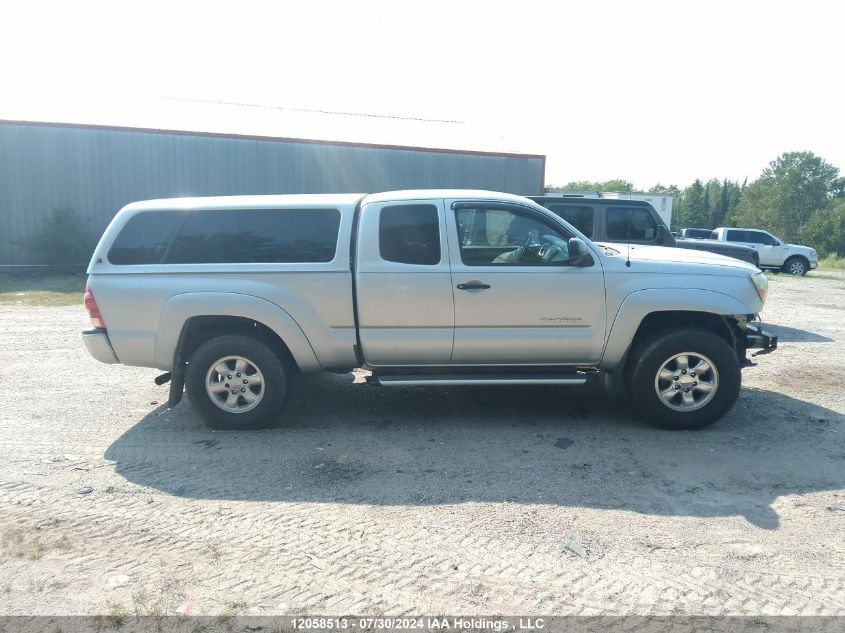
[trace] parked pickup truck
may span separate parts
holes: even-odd
[[[710,229],[696,228],[683,228],[678,231],[680,237],[684,239],[703,239],[707,240],[711,239],[712,232]]]
[[[85,302],[93,327],[81,335],[90,353],[101,362],[158,368],[166,372],[156,382],[170,381],[170,407],[179,403],[185,385],[192,405],[215,428],[255,428],[277,423],[299,373],[371,368],[371,383],[388,387],[408,385],[581,385],[600,382],[613,394],[630,393],[649,422],[672,429],[704,427],[722,417],[737,399],[748,348],[773,351],[778,340],[752,322],[766,300],[767,278],[752,265],[718,255],[647,246],[633,246],[628,253],[594,242],[550,211],[523,197],[482,191],[423,191],[373,194],[262,196],[158,200],[129,204],[117,214],[101,238],[90,263]]]
[[[714,230],[712,234],[713,239],[725,243],[732,243],[754,248],[759,255],[759,268],[764,269],[771,269],[780,270],[790,274],[802,276],[818,266],[818,256],[816,251],[809,247],[785,243],[768,232],[757,229],[729,228],[720,227]]]
[[[655,209],[646,201],[598,198],[583,196],[559,196],[549,195],[530,198],[549,209],[574,226],[594,241],[622,244],[643,244],[706,251],[739,259],[757,265],[759,257],[755,248],[707,239],[680,239],[672,235]]]

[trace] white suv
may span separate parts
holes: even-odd
[[[816,251],[809,247],[785,243],[768,232],[759,229],[729,228],[722,227],[714,230],[711,239],[745,245],[753,247],[759,254],[760,260],[759,265],[760,269],[778,269],[794,275],[805,275],[808,271],[817,267],[818,263],[818,256]]]

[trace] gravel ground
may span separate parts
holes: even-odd
[[[348,376],[320,375],[303,379],[289,408],[286,427],[260,432],[215,432],[205,428],[187,400],[171,411],[162,406],[168,390],[153,385],[154,370],[102,365],[87,356],[77,333],[88,325],[82,309],[0,305],[0,361],[6,393],[0,414],[0,614],[93,614],[113,612],[219,614],[342,613],[369,614],[845,614],[845,276],[832,274],[825,279],[773,277],[765,319],[781,337],[781,348],[744,372],[744,388],[735,409],[717,425],[701,432],[664,432],[644,425],[623,405],[611,405],[593,391],[552,388],[372,388]]]

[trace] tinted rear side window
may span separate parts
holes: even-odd
[[[621,207],[609,207],[606,215],[607,229],[607,236],[609,240],[654,240],[657,236],[657,225],[648,210],[643,208]]]
[[[727,241],[744,242],[750,242],[745,231],[737,230],[729,230],[727,233]]]
[[[150,211],[136,214],[128,220],[112,245],[107,257],[112,264],[127,265],[159,264],[161,260],[171,242],[173,237],[184,217],[184,212],[178,211]]]
[[[439,220],[438,209],[433,205],[402,205],[388,206],[381,209],[379,225],[379,245],[381,258],[386,261],[419,265],[437,265],[441,259]]]
[[[215,263],[315,263],[333,261],[335,254],[341,213],[335,209],[270,209],[266,210],[207,210],[190,212],[168,252],[164,263],[172,264]]]
[[[757,244],[770,245],[774,245],[775,241],[773,237],[765,233],[757,231],[747,231],[747,235],[751,242]]]
[[[568,222],[586,236],[591,238],[593,234],[593,219],[594,215],[592,207],[586,206],[578,206],[554,204],[549,204],[548,208],[560,217]]]

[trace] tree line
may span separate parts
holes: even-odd
[[[714,228],[720,226],[737,226],[765,229],[788,242],[798,242],[815,248],[822,257],[831,254],[845,255],[845,178],[840,177],[838,168],[811,152],[785,152],[770,163],[757,180],[740,182],[727,179],[696,180],[685,188],[657,183],[647,191],[673,195],[672,228]],[[580,190],[632,192],[636,189],[630,181],[616,179],[602,182],[576,181],[565,184],[560,188]]]

